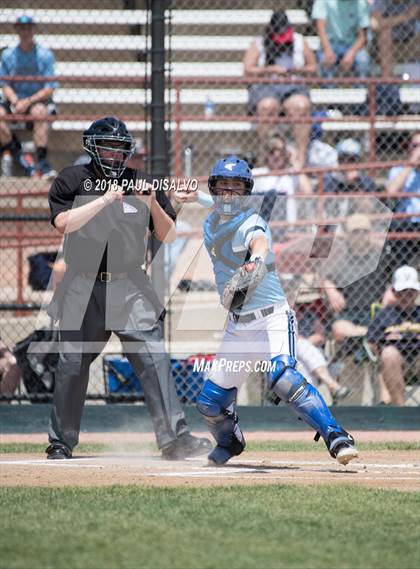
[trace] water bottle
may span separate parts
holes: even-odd
[[[208,96],[207,98],[204,107],[204,115],[206,119],[211,118],[215,115],[215,104]]]
[[[184,150],[184,176],[188,178],[193,176],[192,175],[192,166],[193,150],[191,146],[187,146]]]
[[[21,148],[19,153],[17,157],[17,161],[20,166],[24,171],[26,175],[30,177],[34,176],[36,172],[34,156],[35,150],[35,145],[33,141],[26,141],[21,143]]]
[[[26,153],[20,152],[18,156],[17,160],[19,164],[24,171],[26,176],[30,177],[34,176],[36,172],[34,160],[33,156],[29,153]]]
[[[8,177],[12,177],[13,159],[12,153],[8,150],[5,150],[2,155],[1,164],[1,168],[2,176]]]

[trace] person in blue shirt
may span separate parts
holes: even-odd
[[[347,73],[354,74],[361,78],[369,75],[370,63],[369,55],[366,49],[367,41],[367,30],[370,26],[369,10],[367,0],[315,0],[312,11],[312,19],[316,21],[316,29],[322,45],[318,55],[321,65],[321,69],[323,77],[334,77]]]
[[[297,415],[317,432],[316,441],[322,436],[332,457],[344,465],[358,456],[353,437],[343,430],[333,417],[321,395],[296,368],[297,363],[295,351],[297,333],[295,315],[289,306],[275,267],[271,233],[268,224],[252,206],[251,193],[254,181],[248,163],[234,155],[217,161],[212,170],[209,179],[209,189],[214,201],[214,207],[204,224],[204,242],[212,262],[216,284],[222,302],[229,311],[228,324],[218,353],[212,367],[210,378],[205,383],[199,396],[197,406],[217,444],[208,456],[210,465],[224,465],[231,457],[241,454],[245,447],[244,435],[239,427],[235,406],[238,390],[247,378],[250,370],[257,362],[270,363],[270,370],[267,375],[268,385],[278,400],[282,400],[294,410]],[[238,306],[226,302],[226,285],[239,268],[249,274],[251,282],[255,275],[257,285],[250,288],[244,299]]]
[[[420,194],[420,131],[411,137],[410,146],[409,164],[406,166],[396,166],[391,169],[388,176],[387,191],[387,195],[391,198],[400,193],[406,193],[408,198],[399,199],[396,204],[395,211],[410,214],[412,215],[406,219],[405,229],[409,230],[408,224],[415,227],[410,228],[416,230],[420,227],[420,198],[415,196],[411,197],[410,194]]]
[[[35,42],[34,37],[36,25],[32,17],[24,15],[17,18],[15,28],[19,38],[19,42],[17,46],[7,48],[2,52],[1,60],[0,75],[7,76],[38,76],[53,77],[55,73],[54,69],[55,59],[51,50]],[[0,119],[7,114],[26,115],[39,119],[48,115],[53,93],[58,84],[54,81],[25,81],[19,82],[11,80],[2,82],[4,102],[0,107]],[[0,120],[0,145],[2,152],[11,152],[29,176],[38,175],[45,178],[55,177],[56,173],[51,167],[47,159],[48,145],[48,122],[37,120],[33,122],[34,140],[36,148],[37,168],[23,160],[19,142],[12,135],[9,122]]]
[[[420,198],[414,194],[420,194],[420,132],[416,132],[411,137],[408,161],[407,165],[396,166],[391,168],[388,175],[388,181],[386,185],[387,196],[396,201],[393,209],[398,214],[404,214],[391,222],[390,232],[415,232],[420,231]],[[402,238],[392,240],[393,249],[395,257],[408,264],[416,264],[419,254],[419,243],[417,239],[410,239]],[[401,194],[405,194],[404,198]]]

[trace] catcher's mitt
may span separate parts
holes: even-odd
[[[223,293],[222,303],[225,308],[229,310],[234,310],[242,307],[244,303],[248,293],[252,293],[263,280],[267,273],[267,268],[262,258],[257,258],[246,263],[237,269],[231,278],[226,284]]]

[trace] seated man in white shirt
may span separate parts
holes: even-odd
[[[255,181],[253,194],[266,194],[271,191],[276,202],[276,206],[271,215],[271,220],[287,220],[291,225],[297,220],[297,204],[293,196],[296,194],[312,195],[312,188],[310,180],[307,175],[298,173],[278,174],[278,170],[293,169],[297,170],[296,155],[292,150],[289,150],[284,139],[278,134],[274,134],[269,140],[267,146],[267,151],[265,159],[265,166],[253,169],[252,171]],[[283,201],[275,198],[283,195],[289,198]],[[273,236],[277,240],[279,236],[274,231]]]

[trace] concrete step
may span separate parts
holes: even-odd
[[[100,29],[105,25],[145,25],[148,19],[147,10],[118,10],[106,9],[106,2],[101,2],[101,9],[95,8],[95,0],[89,2],[90,9],[74,9],[76,0],[73,0],[72,9],[25,9],[25,14],[32,15],[39,24],[90,25],[93,20]],[[211,26],[227,25],[232,28],[247,25],[265,26],[270,19],[273,10],[267,9],[206,9],[184,10],[179,8],[172,10],[172,18],[171,22],[173,26],[188,25],[195,27],[200,26]],[[306,25],[309,20],[305,10],[291,9],[286,10],[290,22],[294,25]],[[16,16],[16,10],[11,8],[3,8],[0,13],[0,23],[14,23]],[[48,0],[42,2],[43,7],[48,5]],[[204,1],[200,5],[205,6]]]
[[[41,44],[54,50],[62,50],[137,51],[144,51],[148,45],[148,39],[142,35],[104,35],[94,36],[78,34],[39,34],[36,39]],[[195,54],[200,53],[214,51],[239,52],[243,54],[248,48],[255,36],[219,35],[202,35],[188,35],[184,36],[172,35],[172,37],[166,36],[165,41],[165,47],[171,46],[172,51],[187,51]],[[0,44],[10,46],[16,45],[17,39],[15,34],[1,34],[0,39]],[[309,47],[314,50],[318,49],[320,44],[317,36],[306,37]]]

